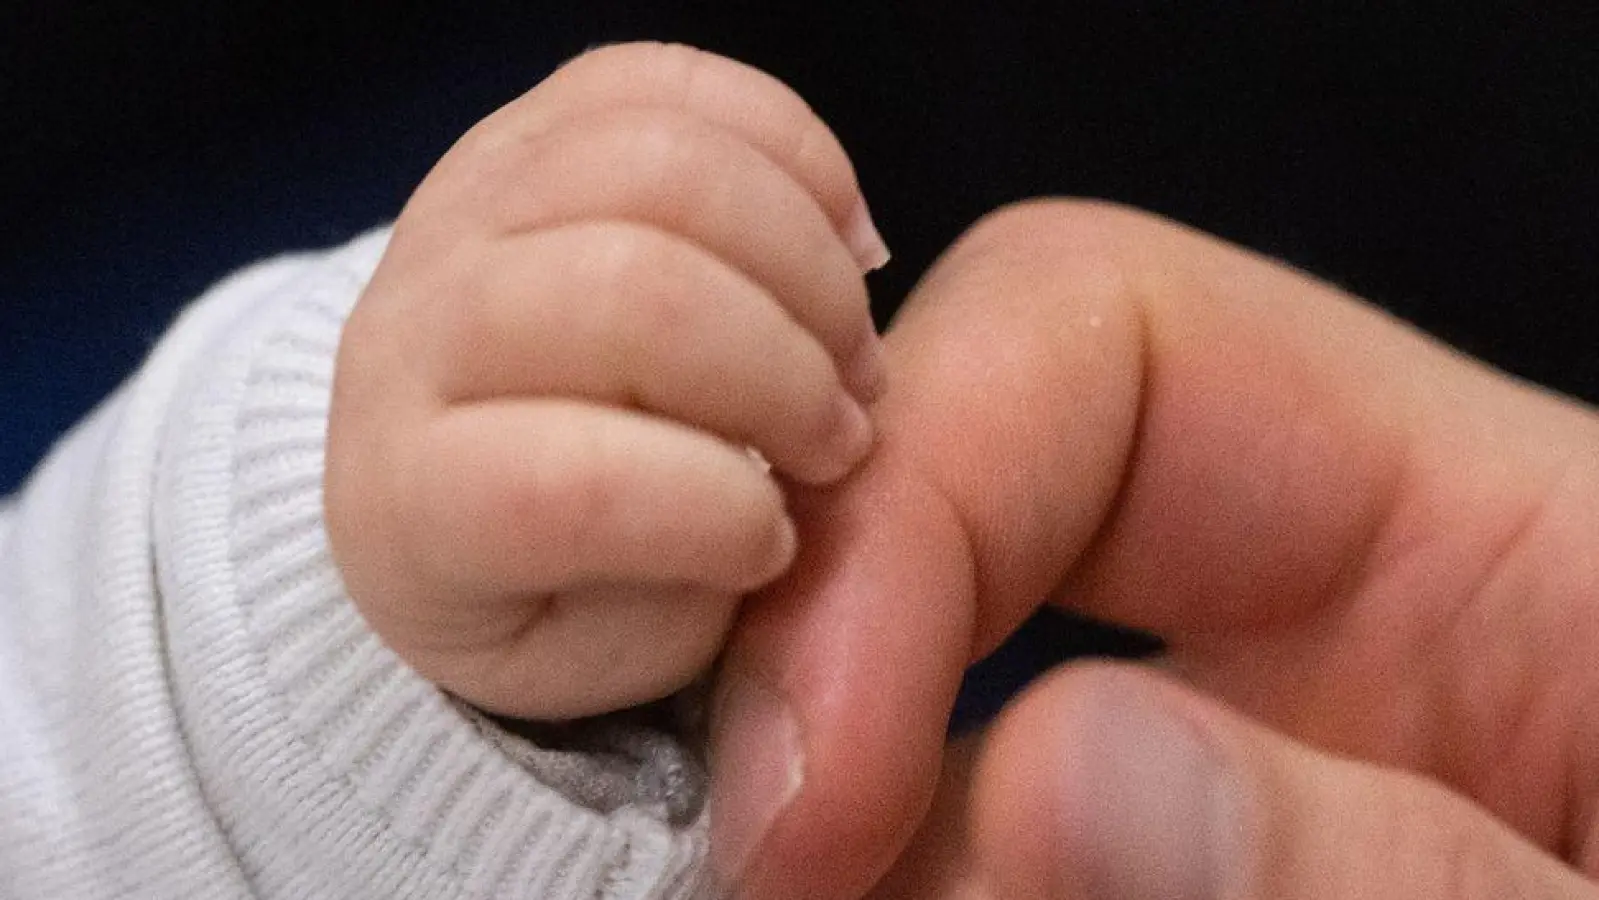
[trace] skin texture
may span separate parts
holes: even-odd
[[[844,150],[802,100],[774,79],[738,63],[681,46],[633,43],[587,53],[475,127],[437,164],[398,218],[390,246],[348,323],[337,363],[325,487],[329,535],[353,599],[370,624],[411,666],[456,695],[495,713],[547,720],[591,715],[666,696],[702,673],[721,648],[741,595],[773,579],[791,562],[797,541],[777,477],[821,485],[841,478],[870,450],[873,429],[862,405],[881,391],[882,363],[861,272],[884,258]]]
[[[859,272],[884,260],[844,152],[797,96],[755,71],[684,48],[631,45],[589,53],[472,131],[415,195],[341,348],[327,478],[329,532],[353,597],[372,625],[422,674],[488,710],[547,719],[587,714],[670,692],[707,664],[730,632],[713,715],[713,862],[729,887],[749,897],[1588,897],[1599,860],[1593,810],[1599,743],[1594,705],[1599,469],[1593,412],[1467,360],[1325,284],[1167,221],[1102,204],[1054,201],[1004,208],[977,224],[926,277],[875,356]],[[943,732],[962,669],[1046,601],[1159,633],[1171,650],[1158,668],[1082,665],[1053,674],[1016,701],[989,733],[950,749]],[[799,485],[787,499],[746,445]],[[876,398],[870,458],[857,407]]]
[[[1000,210],[975,226],[930,273],[886,338],[894,388],[876,408],[880,450],[842,486],[795,504],[806,543],[791,575],[745,609],[727,668],[767,686],[796,722],[805,778],[781,813],[742,817],[768,829],[721,862],[750,897],[876,897],[1591,897],[1599,853],[1594,837],[1599,566],[1599,423],[1591,409],[1491,371],[1327,285],[1240,249],[1145,214],[1101,204],[1047,200]],[[1158,667],[1099,664],[1066,667],[1018,698],[986,736],[949,750],[939,740],[960,669],[1044,601],[1159,633],[1171,650]],[[738,803],[737,773],[717,771],[727,804]]]

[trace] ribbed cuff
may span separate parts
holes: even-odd
[[[342,589],[323,527],[321,484],[333,362],[342,324],[385,247],[386,233],[377,231],[312,264],[241,324],[191,384],[168,437],[164,586],[167,597],[174,688],[204,789],[246,870],[262,895],[410,897],[416,896],[665,897],[692,896],[705,850],[705,816],[676,829],[651,804],[630,804],[605,812],[583,807],[535,778],[504,749],[514,736],[493,733],[403,664],[365,625]]]

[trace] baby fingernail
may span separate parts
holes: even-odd
[[[891,259],[891,253],[876,227],[865,200],[861,197],[852,213],[843,236],[847,245],[863,271],[867,272],[879,269]]]
[[[792,519],[785,515],[779,518],[775,526],[772,541],[772,556],[773,562],[770,572],[780,573],[788,568],[796,556],[798,547],[798,539],[796,527]]]
[[[826,484],[839,480],[849,473],[870,451],[874,438],[872,422],[863,407],[847,395],[841,394],[834,401],[835,407],[829,418],[832,423],[829,444],[825,450],[827,463],[823,471],[819,472],[818,483]]]
[[[799,725],[783,697],[757,679],[735,671],[725,672],[721,693],[713,714],[710,752],[713,777],[710,795],[711,831],[711,864],[723,896],[732,896],[779,815],[793,802],[804,782],[804,758]]]

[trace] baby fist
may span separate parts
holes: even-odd
[[[397,221],[388,250],[345,330],[338,361],[328,451],[326,510],[330,538],[351,596],[369,623],[411,666],[451,692],[493,713],[564,720],[661,698],[687,684],[715,658],[743,594],[777,577],[793,559],[796,540],[773,469],[797,481],[826,484],[847,474],[870,449],[871,427],[863,406],[882,388],[882,363],[861,272],[886,260],[842,147],[800,98],[777,81],[744,65],[685,47],[647,44],[610,47],[583,55],[472,129],[435,167]]]

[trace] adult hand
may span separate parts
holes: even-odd
[[[1593,806],[1599,791],[1599,727],[1594,656],[1599,649],[1599,421],[1589,409],[1486,369],[1328,286],[1249,253],[1145,215],[1095,204],[1043,202],[1002,210],[975,227],[926,278],[888,336],[891,383],[876,412],[880,441],[872,462],[839,490],[797,502],[805,548],[790,577],[747,608],[733,640],[715,718],[714,856],[723,875],[749,897],[942,896],[1035,897],[1599,897],[1579,872],[1599,869]],[[944,726],[961,673],[1044,601],[1160,634],[1168,643],[1167,672],[1104,665],[1067,667],[1020,698],[979,745],[952,752],[944,795],[924,823],[945,752]]]

